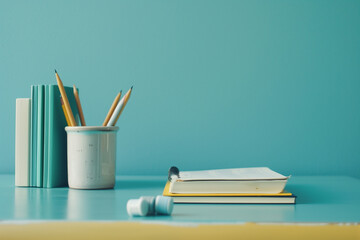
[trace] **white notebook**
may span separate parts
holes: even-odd
[[[278,173],[266,167],[262,167],[258,168],[243,168],[223,169],[199,171],[179,171],[179,175],[171,175],[170,192],[173,193],[272,193],[274,194],[282,192],[286,184],[288,177]]]
[[[221,169],[212,170],[196,171],[181,171],[179,174],[179,180],[185,181],[204,180],[254,180],[258,179],[265,180],[276,180],[274,179],[282,180],[287,179],[287,177],[272,170],[266,167],[256,167],[252,168],[243,168]]]

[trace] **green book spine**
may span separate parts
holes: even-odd
[[[30,170],[30,186],[35,186],[36,180],[36,162],[37,142],[37,106],[38,100],[37,93],[38,87],[33,85],[31,87],[31,110],[32,114],[31,119],[32,119],[31,126],[31,149]]]
[[[38,187],[42,187],[43,169],[43,160],[44,134],[44,124],[44,85],[39,85],[38,88],[38,106],[37,131],[37,144],[36,173],[36,186]]]
[[[43,165],[43,187],[47,188],[49,184],[48,183],[48,145],[49,137],[48,139],[49,129],[49,85],[45,85],[44,100],[44,146]]]

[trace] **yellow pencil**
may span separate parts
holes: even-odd
[[[56,77],[58,86],[62,97],[63,99],[64,104],[66,111],[68,114],[69,119],[70,123],[70,126],[77,126],[68,100],[63,84],[56,70],[55,71]]]
[[[119,118],[127,103],[130,97],[133,87],[131,87],[128,91],[124,97],[125,99],[124,98],[124,103],[113,125],[114,126],[115,126],[117,121]]]
[[[65,117],[66,121],[68,125],[69,127],[70,125],[70,123],[68,115],[66,111],[62,97],[60,95],[60,99],[62,107]]]
[[[106,126],[112,115],[120,99],[122,91],[120,91],[115,98],[112,104],[104,121],[102,126]]]
[[[83,112],[82,107],[80,101],[79,95],[75,85],[73,85],[73,91],[77,106],[80,118],[81,124],[82,126],[86,126],[86,125]]]

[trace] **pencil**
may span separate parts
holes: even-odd
[[[113,125],[114,127],[116,124],[116,123],[118,120],[128,101],[130,97],[133,87],[133,85],[128,91],[126,95],[123,97],[125,97],[124,104],[121,109],[118,115],[117,116],[117,117]]]
[[[120,99],[122,91],[120,91],[115,98],[112,104],[104,121],[102,125],[102,126],[106,126],[110,119],[110,118],[112,115]]]
[[[65,117],[66,121],[68,125],[69,127],[70,125],[70,123],[68,115],[66,111],[62,97],[60,95],[60,99],[62,107]]]
[[[80,101],[79,95],[75,85],[73,85],[73,91],[77,106],[80,118],[81,124],[82,126],[86,126],[86,125],[83,112],[82,107]]]
[[[69,119],[70,123],[70,126],[77,126],[68,100],[63,84],[56,70],[55,69],[55,73],[57,81],[57,82],[61,95],[63,99],[64,104],[66,111],[68,114]]]
[[[125,105],[125,101],[127,101],[129,94],[130,93],[132,88],[125,94],[124,98],[123,96],[119,102],[118,102],[116,107],[110,118],[110,119],[107,124],[107,126],[115,126],[117,120]]]

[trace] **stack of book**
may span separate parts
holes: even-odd
[[[44,187],[48,188],[66,186],[67,184],[67,145],[65,128],[67,122],[63,112],[63,107],[60,100],[61,96],[59,89],[57,85],[31,85],[31,98],[22,98],[16,99],[16,114],[15,145],[15,185],[26,187]],[[76,121],[79,122],[79,115],[72,87],[64,87]]]
[[[288,177],[284,176],[265,167],[257,168],[243,168],[225,169],[201,171],[179,171],[176,167],[172,167],[169,172],[169,180],[166,184],[163,195],[172,197],[175,203],[223,203],[276,204],[295,204],[296,197],[291,193],[284,190]]]

